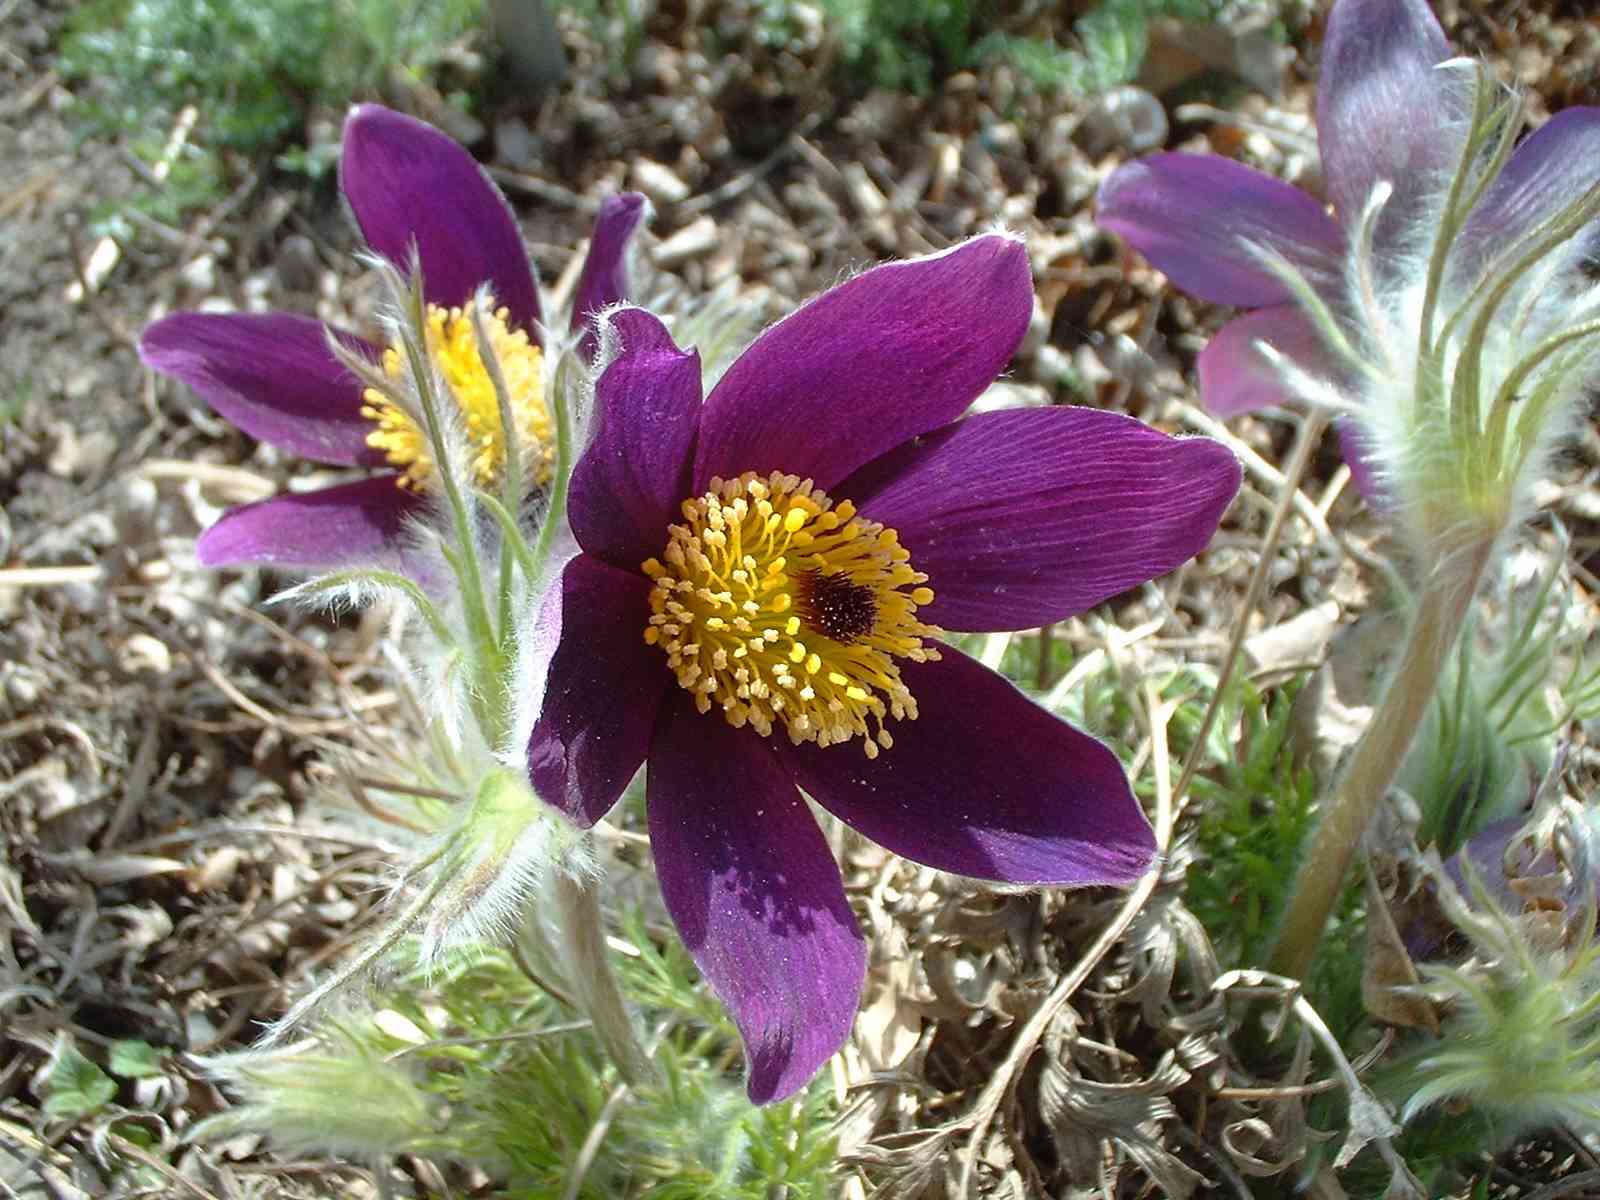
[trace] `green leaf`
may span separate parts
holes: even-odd
[[[110,1046],[108,1067],[112,1073],[123,1078],[134,1079],[158,1076],[164,1074],[161,1051],[141,1040],[119,1040]]]
[[[46,1097],[42,1108],[46,1115],[55,1118],[75,1119],[96,1111],[111,1101],[117,1092],[117,1083],[63,1039],[45,1077]]]
[[[310,580],[286,592],[284,596],[318,596],[338,592],[352,586],[399,591],[409,598],[443,645],[454,648],[457,644],[454,632],[422,588],[412,580],[396,572],[376,569],[351,569]]]
[[[115,1134],[136,1146],[147,1151],[157,1149],[161,1141],[147,1125],[135,1120],[118,1120],[110,1128]],[[155,1178],[161,1179],[159,1173]]]

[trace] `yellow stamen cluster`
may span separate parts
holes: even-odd
[[[470,467],[477,486],[488,488],[497,482],[506,462],[506,440],[496,388],[480,354],[470,310],[427,306],[426,341],[428,353],[460,415],[471,454]],[[542,353],[524,330],[509,327],[507,308],[485,312],[482,322],[487,341],[505,384],[523,458],[534,485],[547,483],[553,470],[554,452],[551,423],[544,397]],[[399,486],[422,492],[434,484],[437,470],[429,437],[410,412],[375,388],[365,390],[362,414],[378,426],[367,436],[367,444],[384,452],[389,463],[400,468]],[[386,376],[403,382],[411,372],[403,346],[392,345],[384,351],[382,363]]]
[[[733,480],[712,479],[707,493],[682,503],[685,524],[669,526],[669,540],[661,557],[648,559],[641,568],[655,583],[644,641],[663,647],[672,671],[703,713],[718,705],[731,726],[749,725],[766,737],[780,720],[794,743],[813,741],[824,747],[860,736],[868,758],[894,743],[884,719],[916,719],[917,706],[894,661],[897,656],[919,662],[939,659],[938,649],[922,642],[940,631],[915,619],[916,609],[935,599],[893,530],[859,516],[848,499],[837,504],[796,475],[746,473]]]

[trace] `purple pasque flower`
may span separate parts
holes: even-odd
[[[426,506],[434,475],[430,444],[413,416],[361,381],[334,350],[332,341],[395,378],[405,370],[404,354],[288,312],[220,315],[184,312],[156,321],[140,338],[145,363],[188,384],[225,418],[252,436],[317,462],[375,469],[373,477],[309,492],[286,494],[231,510],[201,536],[196,551],[204,564],[260,563],[318,572],[358,566],[406,570],[406,527]],[[560,352],[545,330],[539,294],[514,216],[502,195],[466,150],[430,125],[377,105],[361,105],[346,120],[340,166],[341,185],[368,246],[402,274],[420,266],[430,356],[448,387],[471,445],[475,484],[488,485],[504,459],[505,440],[494,386],[479,353],[469,309],[487,288],[486,333],[507,385],[522,444],[532,448],[537,483],[547,476],[552,443],[544,357]],[[603,202],[573,302],[571,330],[591,356],[594,314],[626,296],[626,247],[645,213],[643,197],[626,193]]]
[[[1214,336],[1197,363],[1203,400],[1224,417],[1301,396],[1338,410],[1347,459],[1367,497],[1425,516],[1424,540],[1465,511],[1506,521],[1574,405],[1593,366],[1594,268],[1600,246],[1600,108],[1568,108],[1517,145],[1522,106],[1478,64],[1456,58],[1426,0],[1337,0],[1328,17],[1317,96],[1318,135],[1330,215],[1320,200],[1264,173],[1218,156],[1163,153],[1123,165],[1101,186],[1098,220],[1147,256],[1179,286],[1205,299],[1248,309]]]
[[[1154,838],[1114,754],[934,635],[941,630],[1023,630],[1069,616],[1174,568],[1205,546],[1240,483],[1236,460],[1215,441],[1171,438],[1123,415],[1066,406],[961,416],[1010,359],[1027,326],[1033,301],[1027,255],[1018,240],[991,234],[931,257],[878,267],[818,297],[760,335],[703,399],[699,356],[676,346],[659,320],[637,308],[614,312],[607,335],[615,344],[596,382],[597,432],[572,477],[568,513],[581,552],[566,566],[560,585],[560,632],[528,750],[529,775],[542,795],[584,826],[605,814],[644,761],[649,831],[665,903],[695,961],[732,1015],[746,1044],[752,1100],[776,1100],[800,1088],[847,1037],[863,985],[866,954],[831,854],[798,789],[866,836],[914,860],[951,872],[1020,884],[1127,884],[1151,864]]]

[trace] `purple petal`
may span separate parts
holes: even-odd
[[[1487,262],[1566,208],[1593,186],[1600,157],[1600,107],[1572,107],[1557,113],[1521,143],[1471,215],[1452,251],[1452,268],[1461,287],[1470,287]]]
[[[1463,859],[1470,859],[1479,881],[1490,897],[1507,913],[1519,914],[1525,911],[1531,900],[1512,886],[1511,880],[1556,873],[1564,868],[1567,879],[1559,897],[1570,921],[1577,917],[1587,903],[1586,892],[1593,889],[1600,901],[1600,881],[1595,880],[1593,869],[1581,869],[1587,860],[1581,857],[1576,863],[1558,864],[1544,838],[1524,839],[1518,837],[1527,827],[1529,813],[1523,812],[1488,823],[1444,864],[1446,872],[1469,903],[1476,901],[1471,884],[1466,877]],[[1516,849],[1510,855],[1510,874],[1506,857],[1514,844]]]
[[[246,563],[309,571],[362,567],[400,571],[420,579],[421,573],[407,554],[409,522],[423,511],[427,501],[399,485],[392,474],[305,493],[288,493],[230,510],[202,534],[197,543],[197,557],[204,566],[219,566]]]
[[[229,422],[255,438],[315,461],[343,465],[378,465],[385,461],[383,453],[368,446],[365,440],[376,426],[361,414],[362,385],[334,356],[328,345],[329,330],[319,320],[283,313],[253,314],[207,314],[183,312],[159,320],[144,330],[138,350],[145,364],[187,384]],[[376,361],[378,350],[353,335],[335,334],[347,348]]]
[[[636,571],[646,559],[664,550],[667,522],[679,518],[679,506],[691,493],[690,471],[701,399],[701,367],[697,353],[678,351],[662,323],[643,309],[625,309],[611,317],[611,328],[621,343],[621,350],[596,382],[599,429],[573,471],[569,503],[570,522],[582,548],[625,570]]]
[[[1239,486],[1241,469],[1225,446],[1206,438],[1174,439],[1126,416],[1087,408],[1059,407],[1001,411],[976,415],[925,436],[875,462],[840,489],[865,515],[897,531],[915,569],[927,574],[936,599],[917,614],[931,623],[958,630],[1029,629],[1072,615],[1175,568],[1205,547]]]
[[[549,668],[542,708],[527,748],[530,779],[541,796],[580,824],[590,826],[613,806],[646,756],[661,699],[674,680],[662,651],[642,640],[648,617],[649,580],[580,554],[567,565],[562,576],[560,639]]]
[[[1377,231],[1377,246],[1384,247],[1415,208],[1423,188],[1435,186],[1437,171],[1454,169],[1466,123],[1458,119],[1460,84],[1434,66],[1452,56],[1452,50],[1426,0],[1338,0],[1328,18],[1319,73],[1317,123],[1326,189],[1346,229],[1358,222],[1377,182],[1386,181],[1396,188]]]
[[[1559,867],[1549,854],[1537,845],[1524,843],[1517,837],[1526,827],[1527,813],[1494,820],[1477,833],[1443,863],[1445,874],[1470,909],[1479,910],[1482,899],[1509,915],[1523,914],[1528,900],[1512,886],[1512,879],[1548,874]],[[1436,903],[1402,905],[1402,934],[1408,953],[1417,961],[1442,957],[1452,936],[1459,932]],[[1559,898],[1569,920],[1583,909],[1587,879],[1576,871]],[[1514,840],[1519,842],[1511,856],[1511,871],[1508,875],[1506,858]],[[1470,859],[1474,880],[1467,879],[1466,862]]]
[[[1006,365],[1026,329],[1032,310],[1031,276],[1023,244],[1009,237],[990,235],[973,239],[946,253],[877,267],[819,296],[762,334],[726,373],[705,403],[694,477],[697,492],[713,477],[779,470],[811,478],[824,490],[882,452],[958,417]]]
[[[598,345],[597,334],[593,324],[594,315],[628,297],[627,252],[634,233],[648,214],[647,200],[639,193],[624,193],[606,198],[602,203],[594,226],[590,245],[575,292],[572,308],[571,330],[580,334],[579,350],[585,360],[593,360]]]
[[[1393,506],[1380,481],[1374,454],[1371,445],[1371,435],[1354,420],[1346,418],[1336,422],[1336,430],[1344,459],[1351,471],[1351,478],[1358,490],[1371,506],[1382,511],[1391,511]]]
[[[1340,228],[1310,195],[1266,174],[1220,156],[1206,154],[1160,153],[1122,165],[1102,184],[1097,199],[1097,221],[1136,248],[1179,287],[1203,299],[1244,307],[1275,305],[1291,299],[1285,284],[1266,266],[1252,247],[1271,248],[1300,270],[1314,286],[1332,291],[1337,285],[1338,261],[1346,245]]]
[[[769,744],[748,729],[734,730],[718,713],[698,714],[685,692],[668,701],[650,753],[647,788],[649,830],[663,897],[687,949],[740,1030],[749,1067],[748,1094],[756,1104],[783,1099],[801,1088],[847,1040],[865,976],[866,953],[826,841]]]
[[[434,127],[378,105],[360,105],[346,121],[340,167],[342,186],[369,246],[403,271],[409,269],[414,243],[420,260],[427,300],[446,307],[465,305],[482,283],[491,283],[497,302],[509,309],[513,325],[532,333],[541,318],[537,291],[516,221],[504,198],[467,151]]]
[[[895,745],[869,760],[857,744],[781,746],[781,753],[795,765],[795,779],[818,803],[871,839],[914,861],[963,875],[1022,884],[1126,884],[1139,877],[1155,857],[1156,841],[1115,755],[1098,740],[1067,725],[1021,694],[1009,682],[952,648],[943,648],[941,661],[919,664],[903,660],[898,665],[921,710],[917,720],[890,723]]]
[[[1266,343],[1308,373],[1321,378],[1336,379],[1342,375],[1316,329],[1296,304],[1288,303],[1261,309],[1229,321],[1209,342],[1198,359],[1200,393],[1206,408],[1219,416],[1228,417],[1288,402],[1293,396],[1270,361],[1261,352],[1257,343]]]

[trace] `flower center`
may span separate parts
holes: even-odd
[[[915,619],[917,608],[935,599],[894,530],[858,516],[850,500],[834,503],[808,480],[789,475],[746,472],[734,480],[711,479],[709,491],[682,504],[685,523],[671,525],[663,556],[647,560],[641,568],[654,582],[645,642],[662,646],[680,685],[692,693],[703,714],[717,704],[735,728],[748,724],[765,737],[780,720],[795,744],[812,741],[824,747],[860,736],[868,758],[894,743],[884,719],[916,719],[916,702],[902,681],[896,657],[921,662],[939,659],[938,649],[923,642],[940,631]]]
[[[495,384],[480,355],[470,310],[457,307],[447,309],[431,304],[427,307],[426,338],[427,352],[459,413],[470,454],[470,467],[477,486],[488,488],[497,481],[506,461],[506,439]],[[507,308],[484,312],[482,327],[506,388],[522,454],[536,486],[549,482],[554,458],[551,423],[544,399],[542,353],[523,330],[509,327]],[[375,388],[364,391],[362,414],[377,425],[367,436],[367,444],[384,452],[389,463],[400,468],[399,486],[420,491],[431,487],[438,473],[430,439],[413,414]],[[382,365],[386,376],[404,381],[411,372],[404,348],[395,343],[384,350]]]

